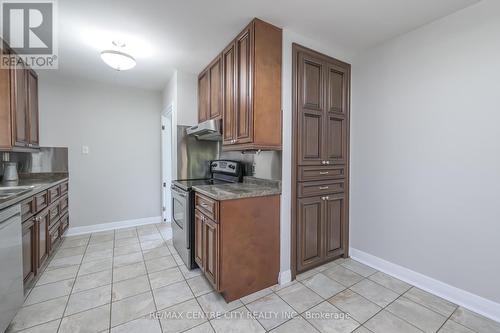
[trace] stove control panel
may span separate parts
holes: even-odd
[[[240,172],[241,166],[240,162],[235,161],[223,160],[216,160],[211,162],[211,166],[210,168],[212,173],[223,173],[236,175]]]

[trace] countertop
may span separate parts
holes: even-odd
[[[19,203],[25,199],[30,197],[51,187],[61,183],[69,179],[69,175],[64,173],[57,173],[53,174],[49,173],[40,174],[20,175],[19,180],[15,186],[35,186],[32,190],[18,194],[18,195],[11,197],[7,199],[0,199],[0,210]],[[0,183],[0,188],[11,185],[4,184]]]
[[[268,180],[251,177],[244,177],[243,183],[234,183],[210,185],[200,185],[191,187],[196,191],[217,201],[240,199],[245,198],[269,196],[281,194],[281,181],[273,180]]]

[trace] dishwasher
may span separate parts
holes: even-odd
[[[22,305],[24,300],[23,281],[22,244],[22,232],[20,206],[16,205],[0,211],[0,332],[4,332]]]

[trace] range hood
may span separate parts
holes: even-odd
[[[199,140],[216,141],[222,141],[221,127],[220,120],[211,119],[213,120],[208,120],[186,129],[187,134],[194,136]]]

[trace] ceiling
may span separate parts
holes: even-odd
[[[121,84],[138,88],[162,90],[175,68],[197,74],[254,16],[274,24],[323,43],[341,46],[353,52],[358,52],[409,31],[475,3],[480,0],[305,0],[301,1],[279,0],[122,0],[59,0],[59,70],[57,74],[82,77],[92,80]],[[137,59],[137,67],[127,72],[117,72],[106,66],[100,59],[100,51],[112,47],[111,42],[117,39],[127,43],[126,49]]]

